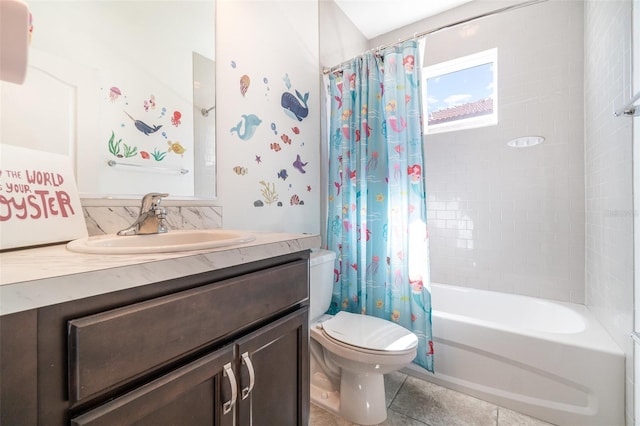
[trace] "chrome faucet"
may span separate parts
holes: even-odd
[[[166,217],[166,212],[165,208],[160,206],[162,198],[170,196],[168,193],[150,193],[143,196],[139,215],[136,221],[129,227],[117,232],[118,236],[140,235],[166,233],[168,229],[164,220]]]

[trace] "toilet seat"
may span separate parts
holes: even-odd
[[[418,344],[418,339],[412,332],[392,322],[376,317],[340,311],[332,318],[321,323],[323,335],[338,345],[365,353],[384,355],[400,355],[414,352]]]

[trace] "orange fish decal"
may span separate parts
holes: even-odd
[[[292,129],[291,129],[293,133],[297,135],[300,134],[300,129],[297,127],[292,127]]]
[[[291,140],[289,136],[285,134],[282,134],[281,139],[285,144],[291,144]]]
[[[279,143],[271,143],[270,146],[270,148],[276,152],[280,151],[282,149]]]

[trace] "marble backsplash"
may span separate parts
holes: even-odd
[[[137,219],[140,207],[116,206],[84,206],[83,209],[86,224],[89,236],[100,235],[114,233],[131,225]],[[181,229],[213,229],[222,227],[222,207],[216,206],[165,206],[167,216],[166,220],[168,228],[176,230]]]

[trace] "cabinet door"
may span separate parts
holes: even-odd
[[[151,425],[156,426],[181,425],[199,426],[220,425],[229,426],[234,424],[234,407],[236,400],[237,383],[233,369],[233,346],[228,346],[196,360],[128,393],[79,416],[72,418],[71,426]]]
[[[309,360],[308,337],[308,308],[305,307],[242,338],[237,341],[239,388],[238,405],[239,425],[267,426],[280,425],[307,425],[309,413]]]

